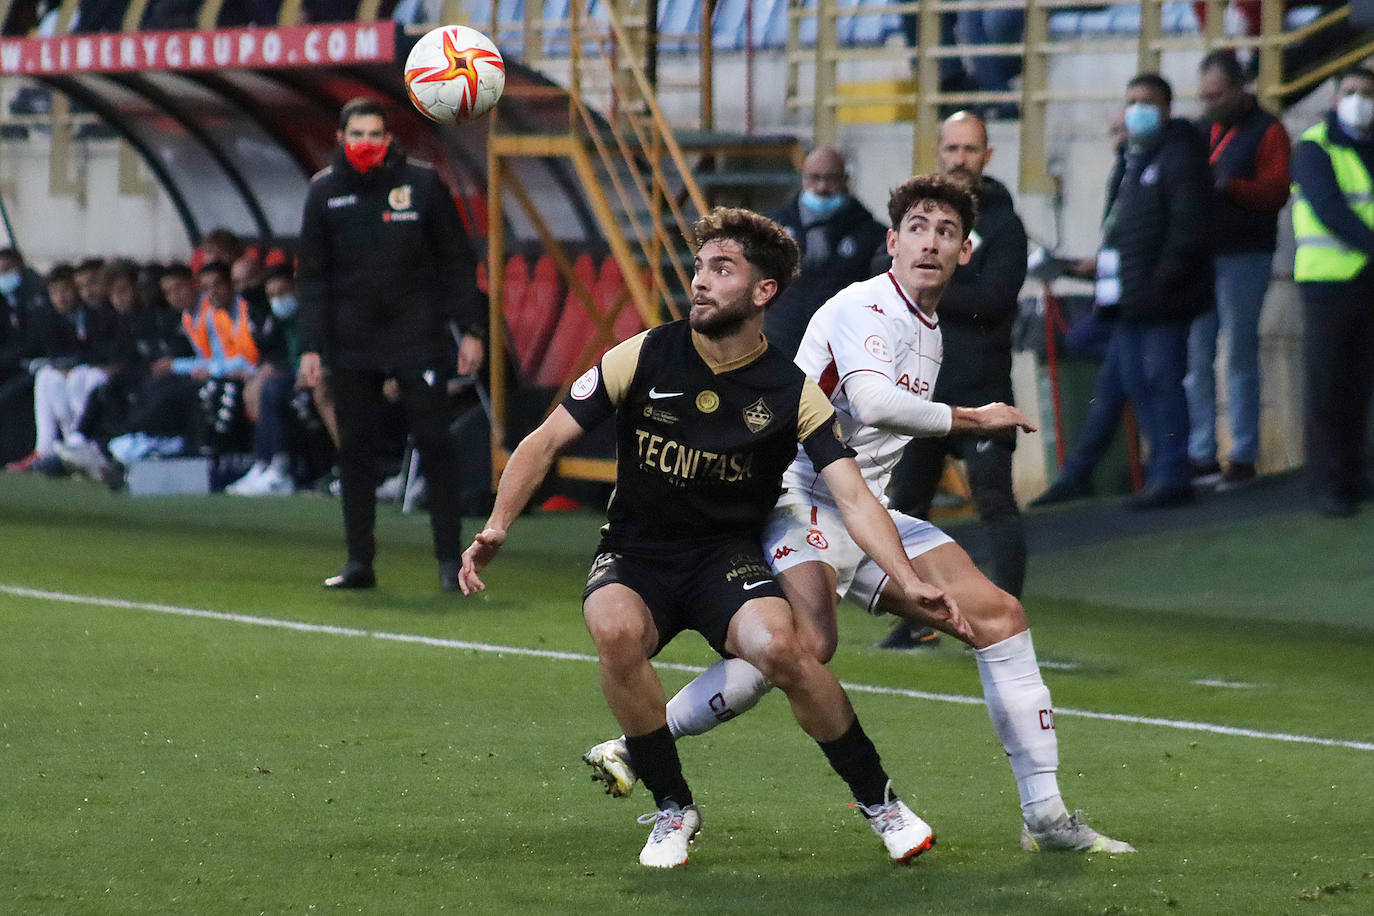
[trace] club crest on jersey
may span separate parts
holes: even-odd
[[[391,189],[388,196],[388,205],[394,210],[407,210],[411,208],[412,200],[412,192],[411,185],[406,184]]]
[[[750,431],[757,434],[765,428],[772,422],[774,416],[762,397],[743,410],[743,418]]]
[[[809,530],[806,539],[807,543],[813,547],[820,550],[824,550],[828,549],[828,542],[820,529],[813,528]]]
[[[893,357],[891,349],[887,341],[880,335],[871,335],[865,340],[864,345],[865,349],[875,358],[884,362],[892,362]]]
[[[695,401],[695,406],[701,413],[706,414],[712,413],[718,409],[720,402],[719,397],[715,392],[708,390],[704,390],[697,395]]]

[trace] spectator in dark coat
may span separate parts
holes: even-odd
[[[325,581],[326,588],[374,588],[376,486],[379,481],[375,436],[384,405],[383,386],[388,378],[397,382],[428,483],[432,532],[442,589],[457,590],[461,551],[458,448],[449,432],[452,410],[446,387],[451,378],[476,372],[482,363],[486,322],[485,301],[476,284],[475,256],[450,192],[432,168],[409,160],[393,142],[384,108],[375,100],[360,97],[345,104],[340,114],[339,149],[331,166],[314,177],[305,203],[297,275],[302,341],[301,384],[313,388],[326,378],[334,401],[340,437],[339,460],[348,559],[343,571]]]
[[[1100,315],[1115,319],[1102,371],[1114,377],[1099,376],[1098,390],[1122,389],[1151,448],[1145,487],[1126,501],[1132,508],[1157,508],[1193,500],[1187,449],[1189,418],[1182,380],[1186,371],[1188,334],[1192,320],[1213,307],[1214,285],[1212,257],[1207,238],[1211,184],[1205,143],[1187,120],[1170,118],[1172,88],[1162,77],[1149,72],[1132,78],[1126,89],[1124,119],[1127,135],[1110,178],[1096,276],[1096,301]],[[1084,494],[1088,482],[1065,474],[1034,504],[1045,505]],[[1071,458],[1064,467],[1082,467]]]
[[[841,289],[872,276],[870,265],[875,252],[885,247],[886,230],[861,203],[849,193],[845,156],[830,147],[814,149],[805,159],[802,172],[802,191],[783,209],[770,215],[796,240],[801,252],[800,275],[778,298],[765,315],[765,335],[771,345],[792,358],[815,310]]]
[[[29,326],[35,315],[49,310],[43,278],[25,264],[16,248],[0,248],[0,463],[7,463],[29,453],[33,442],[32,413],[32,378],[28,370],[28,362],[35,354],[30,353]]]

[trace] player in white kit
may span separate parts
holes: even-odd
[[[791,604],[800,637],[823,662],[832,658],[837,642],[837,600],[847,596],[873,614],[889,613],[940,629],[973,646],[992,724],[1009,757],[1022,803],[1021,845],[1028,850],[1065,849],[1092,852],[1134,852],[1133,846],[1100,834],[1069,813],[1059,793],[1057,740],[1050,696],[1039,671],[1024,610],[1017,599],[993,585],[958,545],[931,523],[891,511],[916,574],[955,600],[963,625],[904,598],[846,533],[828,489],[802,453],[784,475],[784,491],[770,518],[763,546]],[[813,315],[795,360],[835,404],[844,442],[855,450],[866,481],[880,500],[905,445],[913,437],[975,431],[985,435],[1035,429],[1015,407],[998,402],[974,409],[930,402],[943,352],[936,306],[957,265],[969,259],[975,210],[971,193],[954,178],[917,175],[893,191],[889,204],[891,271],[842,290]],[[708,669],[668,703],[668,724],[674,735],[700,734],[752,707],[771,686],[751,665],[730,658]],[[593,747],[583,758],[611,795],[627,795],[636,780],[617,739]]]

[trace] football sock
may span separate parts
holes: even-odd
[[[683,808],[693,803],[693,797],[684,777],[674,739],[665,726],[647,734],[625,738],[631,765],[641,780],[654,796],[657,805],[661,810],[671,801]]]
[[[740,658],[722,659],[699,675],[672,697],[667,704],[667,722],[673,736],[699,735],[728,720],[752,708],[774,686],[753,666]]]
[[[1057,781],[1058,753],[1051,698],[1040,672],[1029,631],[1024,631],[988,647],[975,650],[987,708],[995,731],[1008,755],[1020,796],[1023,816],[1036,822],[1056,817],[1064,811]]]
[[[871,808],[882,804],[885,800],[885,793],[889,778],[882,766],[877,750],[862,728],[856,717],[847,731],[837,739],[827,742],[817,742],[835,771],[846,781],[857,803]]]

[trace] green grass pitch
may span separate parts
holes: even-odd
[[[634,819],[653,806],[641,789],[630,800],[609,800],[587,778],[579,753],[617,730],[601,698],[577,599],[600,519],[591,514],[523,518],[477,599],[440,595],[424,518],[382,511],[377,592],[336,595],[317,586],[342,560],[338,504],[321,499],[118,498],[86,484],[11,477],[0,479],[0,914],[513,913],[1368,914],[1374,902],[1374,512],[1345,522],[1288,514],[1032,557],[1027,605],[1058,713],[1063,795],[1103,830],[1136,844],[1137,856],[1030,855],[1018,849],[1016,787],[980,704],[973,659],[956,644],[913,655],[869,649],[888,625],[846,607],[834,670],[845,682],[901,793],[936,827],[939,845],[909,868],[894,867],[776,693],[743,719],[679,746],[706,820],[687,868],[651,874],[635,862],[647,830]],[[714,660],[699,638],[685,633],[662,658],[689,667]],[[672,666],[662,672],[670,691],[691,675]]]

